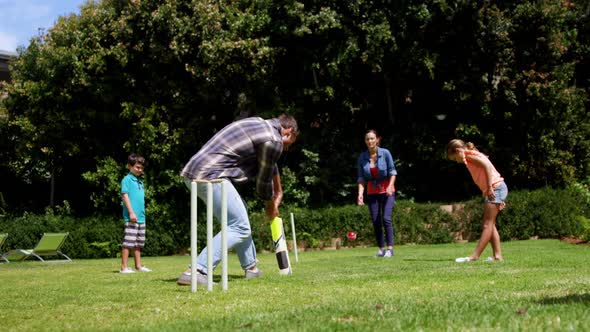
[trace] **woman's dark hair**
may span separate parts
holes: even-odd
[[[378,133],[375,129],[370,129],[366,131],[365,136],[366,138],[366,135],[371,133],[375,135],[377,139],[377,146],[380,146],[380,142],[381,138]]]

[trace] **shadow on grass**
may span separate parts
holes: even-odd
[[[539,301],[539,304],[544,305],[553,305],[568,304],[581,303],[586,304],[590,304],[590,293],[584,294],[573,294],[560,297],[548,297],[543,299]]]
[[[228,282],[232,280],[239,280],[244,279],[244,275],[228,274]],[[176,283],[178,279],[176,276],[175,278],[159,279],[160,282],[172,282]],[[221,276],[219,275],[214,275],[213,280],[214,283],[221,283]]]
[[[325,257],[321,258],[309,259],[311,258],[306,258],[308,262],[312,260],[316,262],[320,262],[325,261],[333,262],[336,260],[340,260],[345,261],[354,260],[358,259],[363,260],[371,259],[380,260],[395,259],[395,256],[390,258],[388,258],[378,257],[374,255],[352,254],[351,255],[343,256]],[[295,264],[300,264],[295,262],[294,258],[290,258],[291,262],[290,260],[292,266]],[[301,262],[301,257],[300,260]]]
[[[447,262],[451,261],[454,262],[454,259],[452,258],[430,258],[404,258],[403,261],[416,261],[435,262]]]

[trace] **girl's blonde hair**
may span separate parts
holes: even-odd
[[[471,150],[478,151],[478,150],[472,142],[468,142],[466,143],[463,141],[459,139],[452,139],[447,145],[447,157],[456,153],[457,148],[462,148],[467,150]]]

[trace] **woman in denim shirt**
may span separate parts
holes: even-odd
[[[367,198],[369,210],[373,225],[376,240],[379,250],[376,257],[393,257],[393,243],[394,231],[391,218],[393,209],[395,202],[395,180],[397,174],[391,153],[386,149],[379,147],[379,138],[375,130],[369,130],[365,135],[365,140],[368,150],[361,153],[358,159],[358,193],[357,204],[360,206],[364,205],[363,193],[367,187]],[[385,229],[385,242],[384,239],[384,234],[383,229]],[[384,247],[386,242],[387,248]]]

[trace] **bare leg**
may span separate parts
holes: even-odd
[[[494,223],[494,229],[491,241],[490,243],[492,247],[493,251],[493,256],[494,260],[503,260],[500,244],[500,237],[497,228]]]
[[[141,249],[136,247],[135,249],[134,247],[134,255],[135,265],[136,269],[140,269],[142,267],[141,260]]]
[[[482,229],[482,233],[480,239],[474,252],[470,257],[470,260],[478,260],[481,254],[485,248],[488,243],[492,240],[494,234],[494,230],[496,230],[495,223],[496,217],[499,211],[497,207],[494,203],[485,203],[485,209],[483,218]],[[492,244],[497,246],[498,250],[500,245],[499,240],[499,234],[497,237],[497,242]],[[496,250],[494,250],[494,254],[496,254]]]
[[[122,248],[121,259],[122,257],[121,264],[121,270],[125,270],[128,266],[129,249],[124,247]]]

